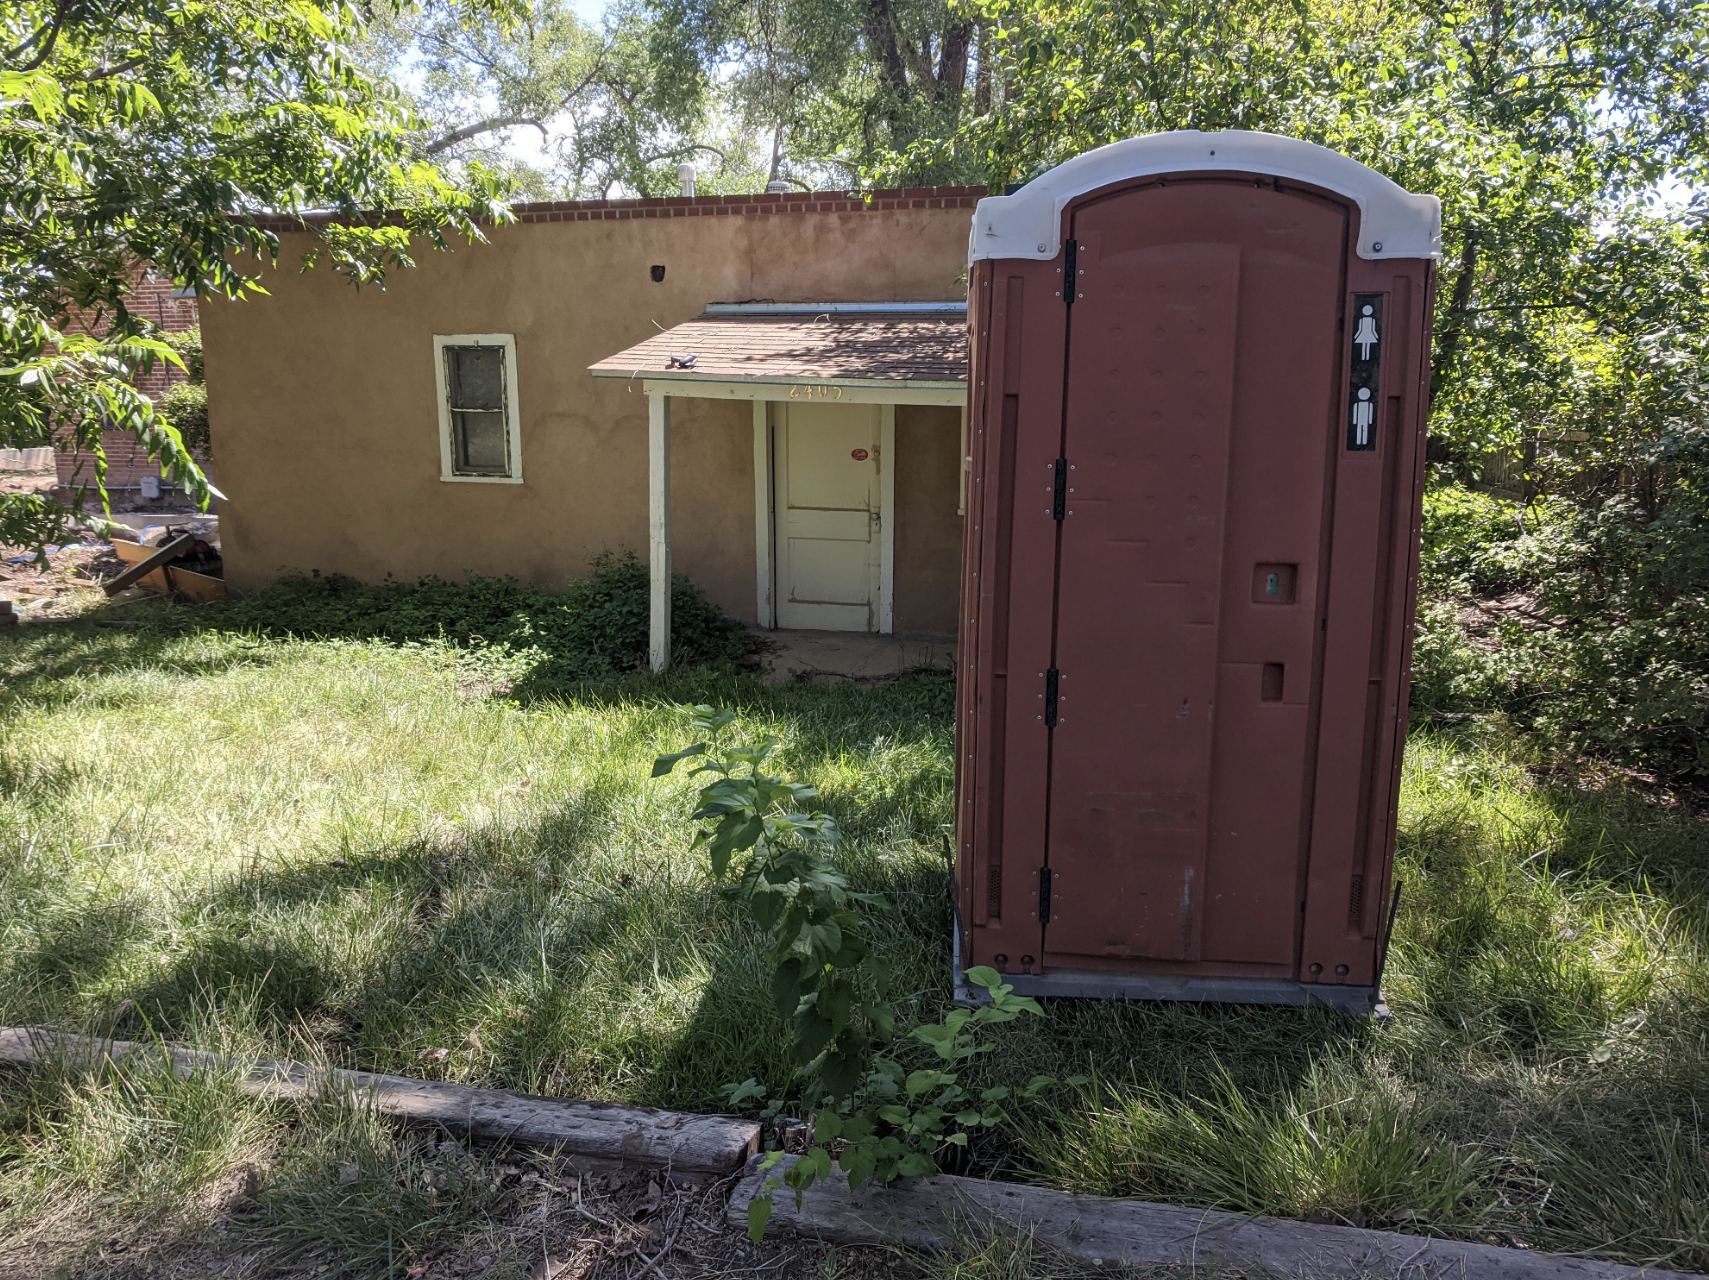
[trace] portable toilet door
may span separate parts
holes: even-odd
[[[1440,253],[1440,206],[1344,156],[1297,140],[1246,132],[1176,132],[1127,140],[1068,161],[1013,194],[980,202],[970,237],[970,492],[965,540],[957,731],[958,966],[993,965],[1023,993],[1302,1003],[1314,996],[1344,1008],[1374,1009],[1386,930],[1415,590],[1434,264]]]

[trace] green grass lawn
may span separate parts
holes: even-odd
[[[790,775],[817,785],[848,835],[847,870],[894,905],[873,926],[901,976],[904,1020],[936,1018],[948,998],[949,903],[940,832],[950,813],[952,687],[927,675],[882,688],[763,687],[749,675],[640,676],[530,702],[494,693],[504,662],[438,647],[240,638],[141,611],[142,624],[33,623],[0,643],[0,1019],[556,1094],[712,1111],[723,1085],[752,1076],[788,1088],[786,1030],[772,1011],[753,932],[688,850],[687,779],[647,780],[652,756],[684,744],[692,702],[736,707],[740,734],[779,736]],[[1399,847],[1405,890],[1386,986],[1396,1019],[1381,1026],[1320,1010],[1062,1002],[1022,1024],[980,1068],[994,1080],[1078,1072],[1093,1076],[967,1157],[967,1169],[1082,1190],[1384,1226],[1692,1269],[1709,1268],[1709,1161],[1697,1098],[1709,1096],[1706,842],[1703,819],[1620,789],[1538,782],[1522,744],[1489,725],[1414,732],[1407,759]],[[480,1229],[502,1199],[478,1157],[434,1155],[372,1115],[243,1100],[222,1076],[0,1072],[0,1238],[21,1249],[92,1239],[120,1221],[195,1233],[237,1175],[254,1185],[234,1229],[355,1274],[402,1275],[402,1263],[448,1234]],[[335,1170],[354,1158],[375,1174],[341,1188]]]

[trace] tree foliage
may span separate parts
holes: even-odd
[[[1488,662],[1433,630],[1420,650],[1448,664],[1427,674],[1428,687],[1468,690],[1565,742],[1668,771],[1709,771],[1709,563],[1709,437],[1702,370],[1709,366],[1709,257],[1702,195],[1668,204],[1659,195],[1701,193],[1709,174],[1709,10],[1682,0],[1503,0],[1475,5],[1439,0],[1376,4],[1357,0],[1052,0],[976,0],[975,13],[990,27],[995,91],[988,109],[868,164],[869,182],[907,182],[929,172],[978,170],[994,187],[1022,181],[1083,151],[1131,136],[1169,129],[1260,129],[1307,139],[1355,157],[1409,188],[1442,197],[1445,242],[1434,335],[1430,458],[1436,486],[1492,488],[1515,506],[1509,525],[1525,536],[1491,545],[1486,561],[1513,569],[1473,589],[1522,593],[1524,606],[1507,610]]]
[[[446,249],[452,236],[480,239],[479,220],[504,217],[496,186],[476,169],[454,184],[411,150],[412,113],[391,89],[358,69],[348,52],[363,28],[359,9],[334,0],[22,0],[0,11],[0,338],[0,436],[8,443],[56,435],[97,460],[91,482],[105,508],[103,428],[127,431],[205,506],[212,493],[181,433],[130,381],[157,361],[183,363],[153,326],[128,306],[130,284],[139,261],[206,296],[238,299],[261,291],[261,265],[277,260],[278,240],[254,215],[333,212],[305,266],[322,261],[357,284],[383,284],[389,270],[412,265],[412,239]],[[69,505],[37,494],[0,497],[0,543],[37,544],[56,535],[84,499],[80,491]],[[397,211],[386,220],[363,217],[375,209]]]
[[[471,10],[463,0],[427,0],[422,6],[383,16],[372,25],[360,51],[366,63],[401,86],[421,122],[414,140],[424,156],[507,172],[519,193],[535,199],[664,193],[675,189],[677,164],[688,160],[715,171],[729,160],[729,145],[718,146],[716,111],[700,68],[682,47],[663,38],[651,12],[632,4],[613,5],[600,23],[585,22],[565,0],[520,0],[504,10]]]
[[[562,0],[518,0],[518,21],[471,18],[455,0],[430,0],[424,8],[385,23],[369,45],[371,64],[396,74],[412,64],[425,69],[413,101],[431,126],[421,140],[427,149],[507,167],[534,196],[660,195],[675,191],[677,163],[692,161],[709,191],[746,191],[776,182],[807,188],[857,184],[865,165],[926,139],[952,136],[970,111],[986,109],[992,94],[989,26],[957,0],[618,0],[597,27],[578,19]],[[938,165],[925,179],[964,179]]]
[[[211,457],[211,437],[208,415],[204,359],[200,325],[184,330],[165,333],[163,339],[182,365],[185,380],[173,382],[156,403],[156,408],[164,420],[178,431],[185,447],[197,458],[205,461]]]
[[[763,137],[770,158],[766,177],[805,186],[858,180],[863,169],[879,157],[954,134],[971,108],[988,106],[991,89],[987,23],[955,0],[648,0],[673,42],[671,57],[696,59],[710,83],[728,97],[737,120]],[[916,180],[949,179],[942,165],[927,161],[929,172],[912,174]]]

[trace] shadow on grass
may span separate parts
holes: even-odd
[[[233,873],[175,911],[197,926],[160,964],[140,967],[116,1032],[182,1037],[229,1016],[285,1051],[304,1032],[345,1065],[540,1092],[696,1110],[720,1108],[722,1086],[754,1076],[786,1096],[795,1088],[786,1028],[772,1007],[759,933],[698,867],[611,839],[611,828],[627,784],[608,780],[586,788],[528,823],[441,834],[333,858]],[[1047,1019],[1017,1027],[978,1071],[992,1083],[1082,1071],[1185,1087],[1201,1079],[1213,1058],[1260,1094],[1286,1091],[1317,1056],[1369,1034],[1363,1023],[1314,1010],[1053,1001]],[[903,1025],[935,1020],[948,1008],[950,911],[946,870],[929,827],[900,855],[879,839],[851,843],[847,864],[859,888],[881,894],[893,905],[870,918],[876,944],[895,961]],[[52,1019],[57,997],[102,976],[127,944],[112,920],[90,915],[81,930],[41,938],[14,971],[34,974],[41,1017]],[[857,731],[839,743],[831,715],[812,726],[813,751],[866,750],[878,736],[942,733],[941,721],[902,726],[858,693],[848,703]],[[904,779],[867,825],[877,836],[918,802]],[[789,694],[760,691],[793,732],[808,717]]]
[[[700,1110],[721,1106],[720,1087],[754,1075],[785,1096],[795,1087],[785,1026],[772,1008],[758,934],[696,867],[660,854],[644,833],[612,833],[622,804],[641,780],[589,784],[537,819],[235,873],[172,909],[187,925],[182,943],[139,972],[122,993],[133,1005],[116,1030],[182,1036],[223,1017],[244,1020],[282,1052],[303,1033],[347,1065],[550,1093]],[[902,1025],[938,1019],[948,1006],[950,909],[940,830],[952,780],[953,678],[922,672],[876,688],[765,685],[744,673],[704,669],[553,687],[521,681],[504,697],[527,706],[549,701],[581,709],[718,703],[786,740],[779,767],[816,785],[850,837],[845,863],[856,884],[893,904],[870,924],[878,944],[896,963]],[[1321,1053],[1341,1051],[1369,1032],[1361,1023],[1316,1010],[1053,1001],[1047,1019],[1015,1028],[978,1070],[990,1083],[1080,1072],[1186,1090],[1208,1080],[1213,1063],[1259,1095],[1285,1094]],[[86,621],[47,627],[25,650],[34,684],[73,675],[161,667],[192,674],[271,660],[270,644],[194,656],[195,614],[187,611],[174,630],[109,632]],[[40,975],[32,989],[42,1019],[61,1015],[78,976],[107,978],[132,941],[92,916],[87,928],[39,938],[13,971]],[[660,845],[689,840],[686,812]],[[975,1160],[1010,1159],[997,1149]]]
[[[268,666],[280,660],[287,651],[281,646],[199,627],[195,607],[185,606],[186,617],[156,616],[173,607],[163,604],[139,617],[119,618],[117,609],[97,609],[76,619],[35,621],[0,634],[0,718],[12,718],[25,709],[92,700],[84,681],[147,671],[190,677],[216,675],[242,667]],[[122,705],[130,699],[113,692],[103,705]],[[115,625],[121,621],[134,621],[137,625]],[[134,614],[137,607],[133,602],[126,612]]]
[[[73,910],[44,906],[35,913],[29,943],[12,947],[3,967],[9,985],[13,988],[14,1020],[38,1020],[91,986],[103,985],[119,972],[126,950],[147,936],[151,928],[139,910],[128,901],[80,903]]]

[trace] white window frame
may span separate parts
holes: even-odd
[[[514,484],[524,483],[520,444],[518,382],[515,338],[513,334],[463,334],[459,335],[434,335],[433,343],[438,412],[442,482]],[[511,473],[507,475],[468,475],[455,473],[451,411],[449,403],[445,351],[449,347],[476,347],[497,346],[505,349],[505,425]]]

